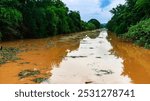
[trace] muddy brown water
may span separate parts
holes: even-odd
[[[150,84],[150,50],[145,49],[134,45],[134,44],[122,41],[113,34],[107,32],[107,30],[103,30],[100,32],[97,31],[93,32],[87,32],[75,33],[67,35],[61,35],[50,38],[38,39],[27,40],[23,40],[11,42],[4,42],[0,44],[4,47],[16,47],[23,51],[17,54],[22,59],[15,61],[9,61],[6,63],[0,65],[0,84],[4,83],[8,84],[13,83],[15,84],[34,83],[32,80],[35,78],[44,77],[48,78],[47,80],[41,83],[58,84],[73,84],[71,83],[80,84],[90,83],[99,84],[119,84],[117,83],[124,84],[134,83],[141,84]],[[21,79],[19,79],[18,74],[21,71],[26,69],[35,70],[39,70],[42,72],[38,75],[29,77]]]

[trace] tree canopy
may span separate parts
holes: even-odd
[[[0,29],[0,40],[9,40],[23,38],[38,38],[56,35],[59,34],[63,34],[67,33],[76,32],[87,30],[90,30],[98,28],[98,23],[95,18],[95,20],[93,21],[96,21],[89,24],[89,22],[85,22],[81,20],[80,13],[77,11],[72,11],[60,0],[1,0],[0,3],[0,24],[1,22]]]
[[[102,26],[99,25],[101,25],[99,21],[95,19],[92,19],[87,22],[90,23],[94,24],[97,29],[98,29]]]
[[[141,39],[146,41],[142,41],[143,43],[141,44],[147,44],[147,46],[150,46],[150,41],[148,41],[150,38],[149,34],[147,33],[150,33],[149,28],[150,25],[147,24],[150,20],[146,20],[150,18],[150,0],[126,0],[126,3],[123,5],[119,5],[115,8],[114,8],[110,11],[113,15],[113,16],[110,21],[109,21],[107,25],[108,29],[116,33],[117,35],[122,36],[129,36],[134,33],[134,34],[136,33],[135,37],[136,36],[140,36]],[[144,26],[145,28],[144,27],[141,31],[141,27]],[[137,41],[133,40],[132,41],[137,43]],[[142,36],[141,35],[141,33],[145,33]],[[133,39],[132,37],[131,39]],[[141,22],[142,21],[144,22]],[[145,26],[146,25],[148,26]],[[137,31],[139,32],[136,32]],[[130,35],[127,35],[128,34]],[[129,37],[128,38],[129,40]]]

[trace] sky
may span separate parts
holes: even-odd
[[[70,10],[77,11],[79,11],[81,16],[81,19],[85,21],[87,21],[91,19],[92,18],[94,18],[98,20],[102,23],[106,23],[111,19],[112,15],[109,11],[113,8],[117,6],[119,4],[124,4],[125,2],[125,0],[62,0]]]

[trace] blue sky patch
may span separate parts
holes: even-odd
[[[110,3],[111,5],[111,0],[101,0],[101,4],[100,7],[103,8],[107,7]]]
[[[81,16],[81,19],[85,21],[89,21],[92,18],[94,18],[98,20],[102,23],[106,23],[111,19],[112,15],[109,11],[113,8],[117,6],[119,4],[124,4],[125,2],[125,0],[62,0],[67,6],[68,7],[70,8],[68,9],[75,11],[79,11]]]

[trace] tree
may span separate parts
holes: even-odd
[[[54,6],[48,6],[46,9],[46,19],[48,23],[47,29],[47,33],[51,36],[52,35],[56,35],[58,31],[57,27],[58,23],[58,19],[59,19],[55,12],[56,9],[58,9]]]
[[[137,0],[136,5],[135,3],[135,8],[138,13],[139,11],[138,16],[142,17],[142,19],[146,19],[150,17],[150,12],[149,14],[150,10],[150,0]]]
[[[0,24],[1,22],[0,29],[0,40],[6,40],[22,38],[37,38],[46,37],[58,34],[62,34],[74,32],[77,32],[90,29],[94,29],[96,28],[94,24],[90,23],[83,22],[81,19],[80,14],[78,11],[70,11],[68,7],[60,0],[0,0]]]
[[[92,30],[96,29],[96,26],[92,23],[87,23],[86,26],[87,31],[88,30]]]
[[[99,21],[95,19],[92,19],[87,22],[90,23],[91,23],[95,25],[96,29],[98,29],[102,26],[99,25],[101,25]]]
[[[58,17],[58,21],[57,26],[58,30],[58,34],[62,34],[63,32],[63,34],[68,33],[70,32],[69,27],[67,20],[67,11],[63,8],[57,8],[55,12],[56,12],[56,14]]]
[[[76,32],[77,30],[77,32],[80,31],[81,31],[81,18],[79,12],[74,11],[70,11],[69,14],[69,18],[68,22],[70,26],[70,30],[73,32]]]
[[[144,45],[140,45],[146,47],[149,46],[149,42],[147,42],[147,35],[150,35],[145,32],[149,27],[146,21],[150,21],[145,19],[147,19],[150,18],[150,1],[148,0],[126,0],[126,3],[123,5],[119,5],[115,8],[114,8],[110,11],[113,15],[113,16],[110,21],[109,21],[107,25],[108,29],[116,33],[117,35],[122,36],[126,35],[128,39],[134,39],[131,41],[135,42],[136,40],[136,43],[141,44],[141,43],[144,44],[146,43],[146,46]],[[137,38],[139,36],[141,37],[137,40],[132,38],[133,33],[136,33],[134,34]],[[145,28],[141,27],[144,26]],[[124,34],[127,33],[129,34]],[[145,33],[147,34],[142,34]],[[140,22],[142,23],[139,23]],[[145,26],[146,25],[148,26]]]
[[[13,8],[5,7],[1,7],[0,10],[0,20],[1,26],[0,24],[1,39],[9,40],[7,39],[12,38],[14,39],[16,37],[22,37],[22,36],[19,31],[18,28],[19,27],[22,20],[22,16],[21,12],[20,12],[17,10]]]

